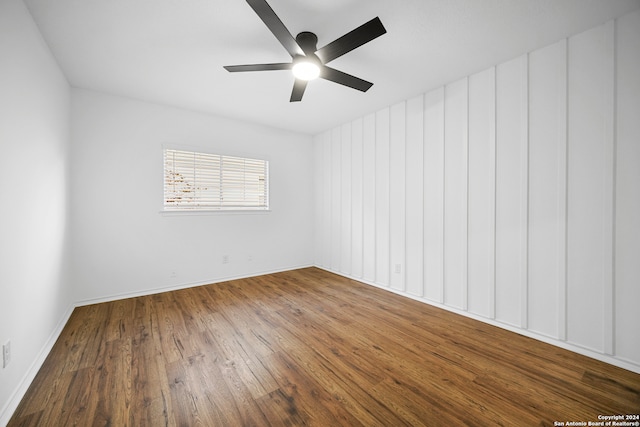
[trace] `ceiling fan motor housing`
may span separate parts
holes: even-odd
[[[316,35],[311,32],[306,31],[304,32],[300,32],[296,37],[296,41],[300,47],[306,55],[314,54],[317,50],[317,43],[318,39]]]

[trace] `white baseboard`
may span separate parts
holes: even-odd
[[[14,413],[35,377],[46,359],[69,319],[76,305],[71,304],[67,309],[35,359],[19,383],[6,404],[0,411],[0,426],[5,427]]]
[[[69,307],[61,319],[36,358],[5,405],[0,412],[0,426],[5,427],[21,401],[69,319],[75,307],[116,300],[165,292],[227,281],[259,276],[310,267],[314,267],[381,289],[467,317],[559,347],[640,374],[640,365],[607,355],[530,331],[504,324],[500,322],[447,306],[443,304],[419,297],[339,272],[334,271],[317,265],[300,265],[281,269],[258,272],[246,275],[223,277],[200,282],[186,283],[136,292],[112,295],[107,297],[79,301]]]
[[[292,266],[274,270],[256,272],[249,274],[224,277],[198,282],[186,283],[136,292],[117,294],[105,297],[78,301],[70,305],[34,361],[33,362],[12,394],[9,400],[0,411],[0,426],[5,427],[15,411],[57,340],[75,308],[82,306],[128,298],[149,295],[176,290],[240,279],[259,276],[304,268],[313,267],[312,263],[305,265]]]
[[[81,300],[74,303],[76,307],[131,298],[150,295],[201,286],[228,281],[260,276],[310,267],[314,267],[313,263],[304,265],[290,266],[272,270],[258,271],[243,275],[227,276],[195,282],[190,282],[177,284],[164,287],[154,288],[128,293],[124,293],[109,295],[104,297]]]
[[[335,271],[315,264],[317,268],[384,290],[457,314],[531,338],[558,347],[625,369],[635,373],[640,374],[640,364],[620,358],[598,352],[594,350],[582,347],[576,344],[564,341],[515,326],[507,324],[462,310],[445,305],[441,303],[417,296],[401,291],[340,272]]]

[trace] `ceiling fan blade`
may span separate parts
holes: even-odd
[[[247,2],[266,25],[282,45],[289,53],[293,58],[297,55],[304,55],[303,51],[297,43],[295,39],[266,1],[267,0],[246,0]]]
[[[386,33],[386,30],[378,17],[377,17],[364,24],[339,38],[316,51],[316,54],[325,64]]]
[[[324,65],[321,70],[320,77],[334,82],[343,85],[365,92],[374,84],[372,83],[351,75]]]
[[[230,72],[260,71],[277,70],[288,70],[292,68],[292,63],[273,63],[271,64],[256,64],[238,65],[224,66],[225,69]]]
[[[290,100],[290,102],[296,102],[301,101],[308,82],[306,80],[296,79],[294,83],[294,85]]]

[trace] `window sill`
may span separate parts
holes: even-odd
[[[270,209],[266,210],[245,210],[240,209],[236,210],[163,210],[159,211],[159,215],[168,217],[173,216],[201,216],[234,215],[257,215],[268,214],[272,211]]]

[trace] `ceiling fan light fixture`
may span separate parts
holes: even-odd
[[[319,77],[332,82],[364,92],[374,84],[325,65],[337,58],[369,42],[386,33],[386,30],[378,17],[374,18],[319,49],[317,47],[318,38],[314,33],[307,31],[302,31],[294,38],[266,0],[246,0],[249,5],[256,13],[280,43],[291,56],[293,62],[235,65],[223,66],[228,72],[237,72],[278,70],[291,70],[295,78],[294,85],[291,95],[290,102],[297,102],[301,100],[307,86],[307,82]]]
[[[309,81],[318,78],[320,74],[320,67],[316,61],[311,60],[307,58],[304,58],[295,62],[292,68],[292,72],[295,77],[300,80]]]

